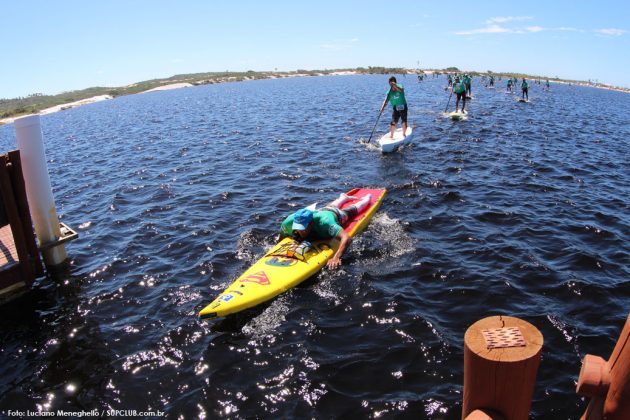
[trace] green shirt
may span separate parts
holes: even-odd
[[[463,78],[463,82],[467,85],[471,84],[471,80],[473,80],[468,76],[464,76]]]
[[[343,228],[338,223],[334,213],[327,211],[313,211],[313,229],[306,239],[312,241],[322,239],[328,239],[335,238]],[[294,218],[294,214],[291,214],[282,222],[281,229],[282,234],[288,236],[292,236],[293,231],[292,226]]]
[[[404,94],[404,92],[400,91],[394,91],[390,89],[388,92],[387,97],[390,103],[394,108],[399,105],[407,105],[406,100]],[[402,84],[398,84],[396,85],[399,89],[403,89],[403,85]]]
[[[465,92],[466,91],[464,82],[459,82],[455,84],[454,83],[453,91],[457,94],[461,94]]]
[[[523,89],[527,89],[528,87],[528,83],[525,81],[523,81],[521,85],[521,86]]]

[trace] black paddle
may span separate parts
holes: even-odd
[[[450,100],[452,96],[453,91],[451,88],[451,93],[450,93],[448,101],[444,111],[446,113],[447,110],[450,103]]]
[[[375,130],[381,115],[383,111],[388,98],[388,96],[386,96],[385,100],[384,100],[380,110],[375,124],[368,140],[368,143],[370,143]]]

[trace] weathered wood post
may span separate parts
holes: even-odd
[[[586,355],[583,362],[576,390],[578,394],[592,398],[584,414],[580,419],[589,420],[609,419],[613,420],[630,419],[630,314],[629,314],[620,336],[608,361],[600,357],[592,355]]]
[[[464,340],[464,389],[462,418],[479,419],[485,418],[515,420],[528,420],[536,377],[543,345],[543,337],[539,330],[531,324],[518,318],[506,316],[492,316],[478,321],[467,329]]]
[[[26,191],[36,234],[41,246],[51,243],[56,243],[62,236],[61,229],[55,206],[46,160],[39,115],[31,115],[14,120],[17,142],[21,157]],[[64,244],[60,244],[49,248],[43,251],[44,260],[47,266],[54,267],[62,264],[67,258]]]

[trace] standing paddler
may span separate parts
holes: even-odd
[[[455,112],[458,113],[460,98],[462,101],[462,105],[461,112],[464,113],[466,98],[466,87],[464,82],[459,80],[459,76],[457,76],[453,85],[452,90],[456,95],[456,108]]]
[[[392,120],[390,123],[390,137],[393,138],[397,123],[400,118],[402,121],[402,134],[404,138],[407,130],[407,122],[408,106],[405,98],[403,85],[397,83],[396,79],[393,75],[389,80],[390,89],[380,111],[382,114],[388,101],[393,106]]]
[[[466,95],[468,98],[472,98],[471,88],[472,78],[470,75],[466,74],[464,74],[463,78],[463,82],[465,86],[466,94]]]

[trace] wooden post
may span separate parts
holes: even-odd
[[[587,396],[592,398],[584,414],[580,419],[589,420],[609,419],[613,420],[630,418],[630,313],[609,360],[605,361],[601,357],[590,355],[585,356],[578,381],[576,392],[581,395]]]
[[[518,318],[506,316],[493,316],[478,321],[466,330],[464,341],[464,389],[462,419],[477,409],[497,414],[491,418],[503,417],[508,420],[528,420],[543,343],[543,337],[539,330],[531,324]]]
[[[2,195],[6,211],[13,235],[22,273],[22,279],[27,286],[31,285],[34,279],[33,273],[31,269],[28,251],[26,243],[22,221],[18,212],[14,194],[10,179],[8,165],[8,156],[2,155],[0,158],[0,192]]]
[[[15,196],[15,200],[21,220],[23,228],[24,237],[34,273],[36,277],[44,276],[44,272],[36,242],[33,229],[33,225],[28,204],[24,180],[22,173],[22,168],[19,149],[8,152],[9,161],[11,162],[11,169],[9,173]]]

